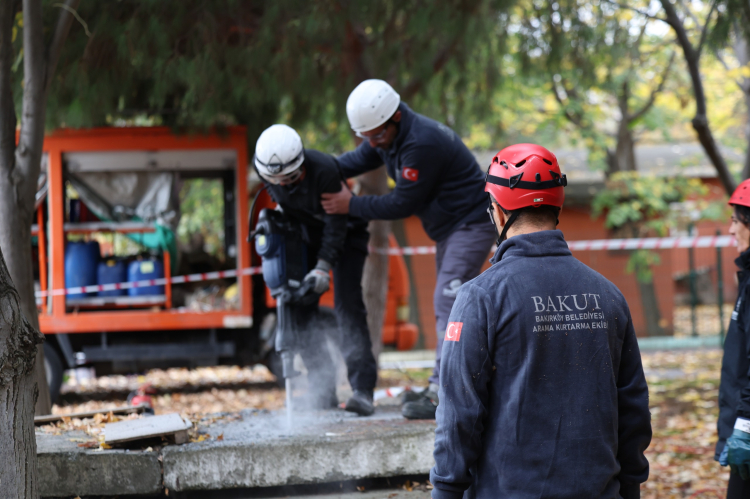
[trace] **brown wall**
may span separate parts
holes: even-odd
[[[629,304],[636,333],[641,336],[645,335],[645,324],[639,288],[635,276],[626,272],[629,251],[575,251],[574,256],[614,283],[621,291]],[[436,276],[434,255],[406,256],[412,283],[411,307],[416,307],[416,315],[412,315],[419,323],[424,348],[434,348],[436,343],[435,328],[435,319],[432,302]],[[658,250],[661,261],[653,270],[654,284],[663,326],[668,334],[673,330],[673,311],[675,296],[674,274],[688,271],[688,251],[684,249]],[[610,238],[602,218],[592,219],[589,209],[565,207],[559,226],[568,241]],[[422,228],[421,223],[415,216],[395,224],[394,230],[401,244],[411,246],[433,246],[434,242],[429,239]],[[736,268],[733,262],[736,255],[735,248],[722,248],[722,259],[725,302],[730,303],[734,301],[736,294],[735,274]],[[717,279],[716,272],[717,254],[715,248],[695,249],[695,268],[707,267],[711,269],[711,282],[715,287]],[[697,228],[698,235],[714,235],[718,229],[725,234],[729,226],[726,221],[700,223]],[[714,196],[724,195],[713,191]]]

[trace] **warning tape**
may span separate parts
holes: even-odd
[[[250,267],[250,268],[192,274],[167,278],[150,279],[128,282],[115,283],[58,289],[43,291],[38,291],[35,293],[36,297],[59,296],[105,291],[122,290],[133,288],[137,288],[166,285],[169,282],[176,284],[203,281],[249,275],[254,275],[262,273],[261,267]]]
[[[653,238],[614,239],[569,241],[568,245],[570,249],[577,251],[659,249],[728,247],[736,244],[733,236],[723,235],[721,236],[704,236]],[[169,282],[176,284],[196,282],[241,276],[262,274],[262,267],[249,267],[249,268],[191,274],[187,275],[127,282],[56,289],[36,292],[36,297],[59,296],[87,293],[166,285]],[[374,253],[399,256],[404,255],[411,256],[436,254],[436,246],[416,246],[399,248],[378,248],[370,247],[370,251]]]
[[[729,235],[699,236],[675,237],[619,239],[614,239],[579,241],[571,241],[567,243],[571,250],[582,250],[586,251],[603,250],[628,250],[651,249],[699,248],[704,248],[727,247],[735,245],[735,238]]]
[[[582,250],[586,251],[607,250],[667,249],[684,248],[700,248],[727,247],[735,245],[735,237],[728,235],[714,236],[696,236],[652,238],[610,239],[570,241],[566,242],[571,250]],[[416,247],[392,248],[370,248],[371,252],[390,255],[421,255],[436,254],[436,246],[418,246]]]

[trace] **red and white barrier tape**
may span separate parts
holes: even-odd
[[[593,251],[598,250],[627,250],[650,249],[697,248],[727,247],[734,246],[735,240],[732,235],[714,236],[647,238],[569,241],[568,245],[571,250]],[[36,297],[57,296],[86,293],[165,285],[169,282],[176,284],[195,282],[249,275],[254,275],[263,273],[261,267],[251,267],[239,270],[235,269],[223,271],[193,274],[163,278],[117,283],[41,291],[36,291]],[[415,247],[393,248],[386,249],[370,247],[371,252],[390,255],[407,255],[414,256],[436,254],[436,246],[417,246]]]
[[[628,250],[651,249],[699,248],[704,248],[727,247],[735,245],[735,240],[733,236],[728,235],[714,236],[671,237],[659,238],[608,239],[602,240],[576,241],[569,241],[568,245],[571,250]]]
[[[239,270],[235,269],[229,270],[194,274],[164,278],[151,279],[128,282],[116,283],[59,289],[44,291],[38,291],[34,294],[38,297],[56,296],[106,291],[120,290],[165,285],[169,282],[176,284],[191,282],[197,282],[225,278],[237,277],[239,275],[251,275],[260,274],[262,271],[260,267],[252,267]]]
[[[650,249],[699,248],[725,247],[734,246],[735,240],[733,236],[727,235],[715,236],[700,236],[653,238],[612,239],[592,240],[568,241],[568,245],[571,250],[593,251],[598,250],[627,250]],[[399,255],[421,255],[436,254],[436,246],[418,246],[416,247],[392,248],[383,249],[370,247],[370,251],[378,254]]]

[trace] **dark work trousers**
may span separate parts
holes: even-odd
[[[371,392],[375,386],[377,378],[377,365],[373,355],[361,283],[367,251],[366,241],[350,241],[348,237],[343,252],[333,270],[334,304],[337,328],[325,323],[325,317],[318,313],[318,304],[299,308],[299,325],[306,325],[301,329],[308,332],[300,341],[300,353],[308,371],[309,384],[324,395],[330,386],[335,386],[335,366],[326,345],[325,339],[328,335],[340,350],[347,366],[348,379],[353,390],[362,390]]]
[[[338,323],[339,340],[338,344],[346,364],[350,384],[353,390],[373,391],[377,381],[377,366],[372,351],[372,347],[367,320],[367,313],[363,299],[362,281],[363,269],[367,255],[366,246],[361,244],[350,244],[348,237],[344,250],[333,270],[334,296],[335,311]]]
[[[750,480],[743,480],[739,474],[731,473],[730,476],[727,492],[726,499],[750,499]]]
[[[498,237],[495,229],[488,218],[485,222],[480,222],[460,227],[444,240],[437,243],[436,254],[437,278],[434,296],[434,307],[436,318],[437,341],[435,369],[428,382],[439,384],[440,363],[442,347],[449,316],[459,288],[464,283],[479,275],[483,264],[489,259],[492,246]]]

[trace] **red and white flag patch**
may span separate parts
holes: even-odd
[[[405,179],[413,182],[418,180],[419,171],[417,169],[406,167],[405,166],[402,170],[402,177]]]
[[[458,342],[460,339],[463,323],[461,322],[450,322],[447,327],[445,336],[444,341],[454,341]]]

